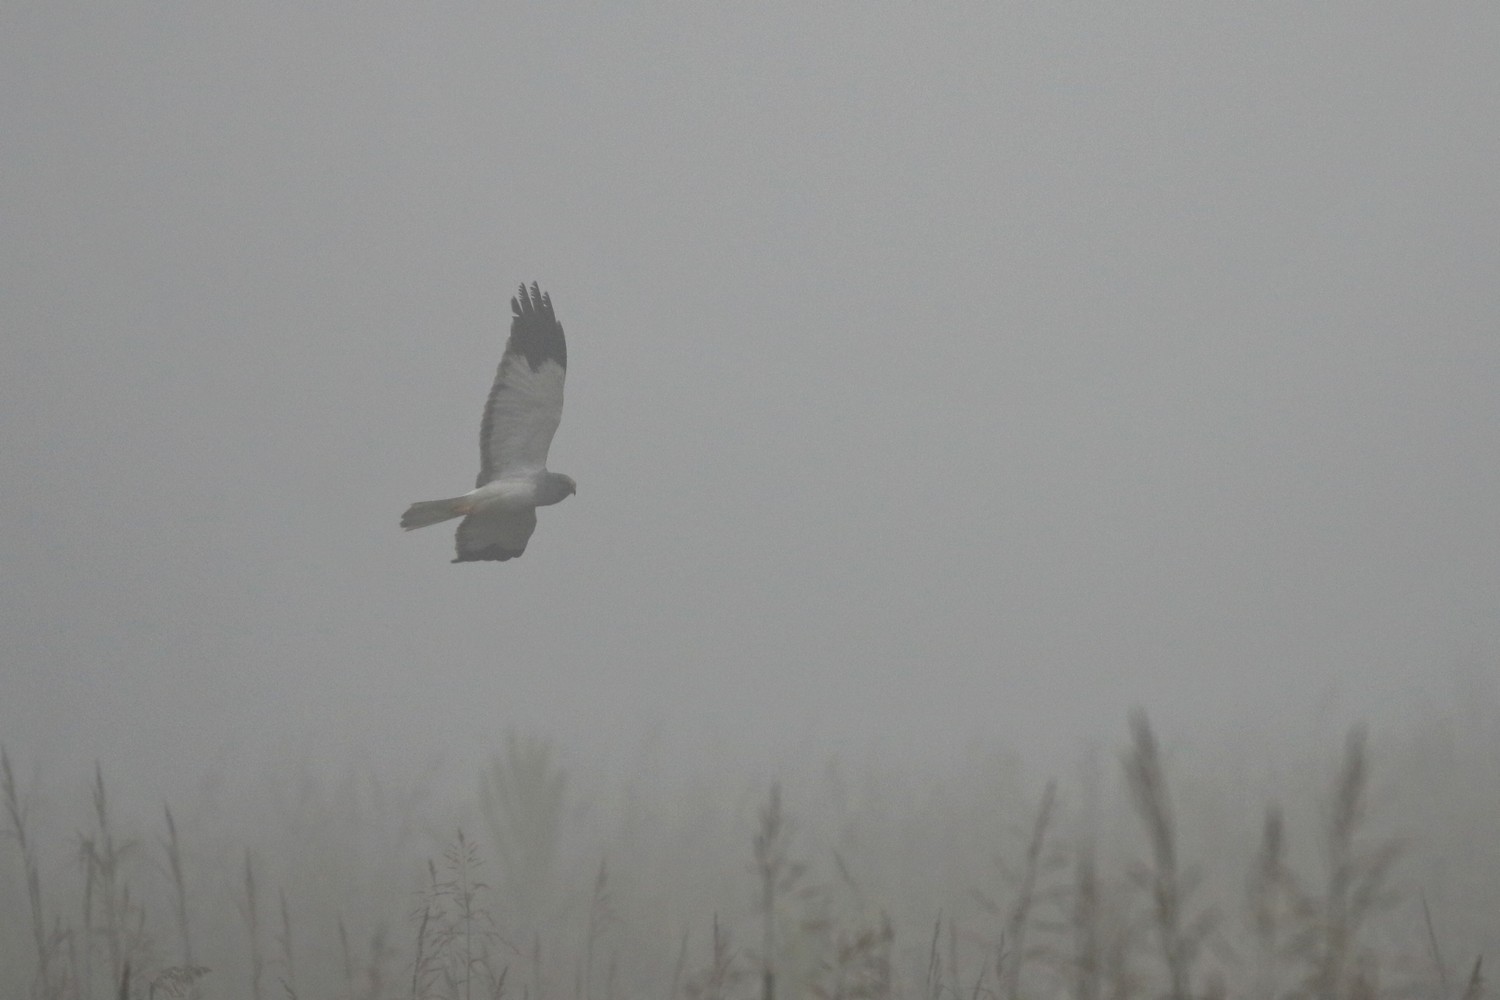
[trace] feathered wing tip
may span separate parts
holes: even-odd
[[[567,364],[566,343],[562,325],[558,322],[549,295],[540,290],[538,283],[533,282],[529,290],[523,283],[511,301],[514,314],[505,353],[507,358],[516,357],[523,358],[532,371],[537,371],[550,360],[565,369]]]
[[[538,314],[548,320],[556,320],[549,295],[540,291],[538,282],[533,281],[529,293],[524,281],[519,288],[518,295],[510,299],[514,315],[517,319]]]
[[[436,524],[469,513],[462,503],[463,497],[417,502],[411,505],[402,516],[400,524],[403,529],[411,530]]]

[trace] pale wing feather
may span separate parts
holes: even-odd
[[[459,525],[456,535],[457,557],[452,562],[495,560],[502,561],[521,556],[537,524],[535,507],[517,508],[492,507],[467,516]]]
[[[511,301],[514,314],[510,334],[486,405],[481,428],[481,467],[476,486],[498,479],[524,475],[544,469],[550,444],[560,423],[567,358],[563,327],[557,322],[550,299],[533,283],[529,291],[524,285]]]
[[[551,442],[560,424],[562,410],[565,369],[552,361],[544,361],[539,370],[533,370],[523,357],[507,353],[502,361],[486,407],[483,430],[481,471],[475,486],[482,486],[495,479],[511,478],[544,469]]]

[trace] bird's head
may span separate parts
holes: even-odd
[[[538,483],[537,499],[538,505],[548,505],[558,503],[570,495],[576,494],[576,482],[568,475],[546,471]]]

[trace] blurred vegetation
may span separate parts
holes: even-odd
[[[238,797],[248,810],[168,802],[127,821],[111,797],[106,766],[77,792],[22,784],[9,751],[0,758],[6,841],[0,844],[0,993],[43,1000],[110,998],[517,998],[738,1000],[812,997],[824,1000],[1142,1000],[1229,997],[1274,1000],[1430,997],[1475,1000],[1485,992],[1481,954],[1500,942],[1500,730],[1440,722],[1378,739],[1361,728],[1331,738],[1322,756],[1258,776],[1252,764],[1172,744],[1139,711],[1129,716],[1113,763],[1101,756],[1071,783],[1065,774],[1033,782],[1009,754],[978,755],[943,773],[894,773],[870,761],[792,768],[765,783],[734,786],[701,774],[675,788],[641,775],[611,782],[570,761],[547,739],[513,734],[471,762],[478,790],[464,795],[462,777],[424,772],[405,790],[366,772],[330,778],[296,766]]]

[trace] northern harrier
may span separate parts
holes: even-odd
[[[464,516],[457,530],[457,562],[510,559],[521,556],[536,525],[536,507],[556,504],[577,491],[573,478],[545,469],[548,450],[561,418],[566,362],[564,331],[556,319],[550,298],[533,283],[529,293],[524,283],[511,303],[514,314],[510,334],[484,412],[481,427],[481,466],[475,489],[459,497],[413,503],[402,516],[401,527],[409,530]]]

